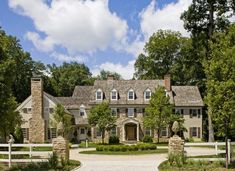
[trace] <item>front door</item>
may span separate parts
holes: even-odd
[[[136,140],[136,129],[137,129],[136,125],[127,125],[126,128],[126,140]]]

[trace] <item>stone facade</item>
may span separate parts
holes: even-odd
[[[32,116],[29,122],[29,142],[34,143],[41,143],[45,142],[45,121],[43,117],[43,82],[42,78],[38,77],[39,78],[32,78],[31,81],[31,86],[32,104]],[[36,134],[35,132],[36,130]]]

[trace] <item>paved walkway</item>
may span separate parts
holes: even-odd
[[[155,171],[159,170],[157,168],[161,162],[165,161],[167,158],[167,154],[160,154],[138,155],[103,155],[83,154],[79,154],[79,151],[90,150],[96,150],[91,148],[89,149],[74,149],[70,150],[70,159],[79,160],[82,164],[81,168],[80,168],[75,171]],[[186,147],[185,150],[187,151],[187,155],[189,156],[204,155],[208,155],[215,154],[215,150],[211,148]]]

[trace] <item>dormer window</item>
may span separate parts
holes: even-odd
[[[117,90],[115,89],[114,88],[111,92],[111,100],[117,100]]]
[[[130,89],[128,92],[128,100],[134,100],[135,94],[134,95],[134,90]]]
[[[146,100],[150,100],[151,96],[151,91],[152,90],[148,89],[146,91],[145,89],[144,96],[145,101]]]
[[[80,110],[79,113],[80,111],[80,116],[84,116],[85,114],[85,106],[83,105],[80,106]]]
[[[96,92],[96,100],[103,100],[103,93],[101,89],[98,89]]]

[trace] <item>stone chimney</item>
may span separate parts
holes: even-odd
[[[110,74],[107,76],[107,80],[114,80],[114,75]]]
[[[164,76],[165,89],[168,91],[171,91],[171,76],[168,74]]]
[[[41,77],[39,76],[33,76],[35,77],[31,78],[31,87],[32,105],[32,116],[29,122],[29,141],[33,143],[44,143],[45,139],[45,122],[43,116],[43,81]]]

